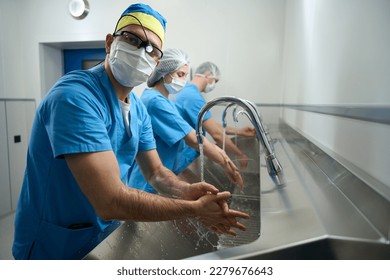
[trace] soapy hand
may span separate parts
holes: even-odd
[[[208,183],[204,182],[198,182],[196,183],[188,184],[186,188],[183,187],[183,193],[181,197],[180,198],[187,200],[196,200],[201,197],[207,194],[217,194],[219,191],[216,187]]]
[[[233,236],[237,236],[235,232],[232,228],[236,228],[242,230],[246,229],[244,225],[237,221],[237,218],[249,219],[249,215],[243,212],[233,210],[228,208],[227,201],[232,195],[228,192],[221,192],[216,194],[208,194],[201,197],[197,200],[200,204],[198,213],[197,218],[200,222],[213,231],[219,234],[228,234]]]

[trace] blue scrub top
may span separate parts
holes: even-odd
[[[174,104],[175,104],[178,111],[184,120],[191,125],[193,129],[196,129],[197,119],[199,113],[201,109],[206,103],[206,102],[201,93],[195,84],[191,83],[187,83],[185,87],[177,94],[174,100]],[[205,121],[212,117],[211,112],[209,111],[204,115],[203,121]]]
[[[185,142],[184,137],[192,131],[193,129],[179,114],[174,104],[159,92],[153,89],[145,89],[142,95],[141,99],[145,106],[149,115],[150,115],[154,136],[156,140],[157,150],[163,165],[175,173],[178,174],[186,168],[192,161],[198,157],[199,153],[194,149],[186,145]],[[155,193],[156,191],[145,181],[137,164],[130,176],[129,185],[145,191]]]
[[[100,235],[111,222],[105,222],[100,219],[87,199],[81,191],[62,155],[76,153],[105,151],[112,150],[116,155],[120,169],[121,178],[125,182],[134,165],[137,152],[156,148],[149,117],[142,103],[134,94],[130,92],[130,137],[126,131],[120,104],[110,81],[102,65],[99,65],[89,70],[71,72],[60,79],[53,87],[39,105],[34,119],[28,151],[26,169],[15,218],[15,237],[13,247],[14,259],[80,259],[96,245]]]

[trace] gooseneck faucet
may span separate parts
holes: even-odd
[[[265,159],[268,173],[273,180],[277,185],[284,185],[283,179],[282,168],[280,163],[276,157],[273,146],[272,145],[268,138],[261,119],[253,103],[247,100],[231,96],[227,96],[225,97],[219,97],[206,103],[199,112],[197,120],[197,124],[196,128],[198,144],[203,144],[203,135],[202,133],[203,129],[202,125],[204,116],[210,109],[216,105],[221,104],[228,103],[228,104],[223,113],[223,124],[226,128],[226,123],[225,118],[227,109],[235,104],[239,105],[241,107],[245,110],[245,113],[254,127],[256,131],[256,135],[258,139],[262,144],[265,149]]]

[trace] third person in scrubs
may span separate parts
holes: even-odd
[[[174,102],[181,116],[195,129],[198,114],[201,109],[206,103],[203,93],[206,94],[210,92],[214,89],[220,78],[220,70],[213,62],[204,62],[195,69],[195,74],[191,82],[187,83],[183,90],[175,96]],[[215,121],[210,112],[207,112],[203,119],[202,128],[208,133],[209,133],[218,146],[222,147],[224,137],[225,139],[225,147],[226,151],[236,156],[241,168],[245,168],[248,164],[248,156],[238,148],[229,137],[225,137],[222,125]],[[235,134],[240,136],[253,137],[255,134],[255,129],[251,127],[236,128],[228,127],[226,129],[226,134]]]

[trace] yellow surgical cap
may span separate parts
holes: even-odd
[[[164,17],[163,17],[157,12],[147,5],[143,4],[135,4],[132,5],[122,13],[121,17],[118,22],[116,27],[115,32],[130,24],[141,25],[155,33],[161,40],[162,44],[164,44],[165,27],[166,21]],[[137,19],[133,18],[136,17]]]

